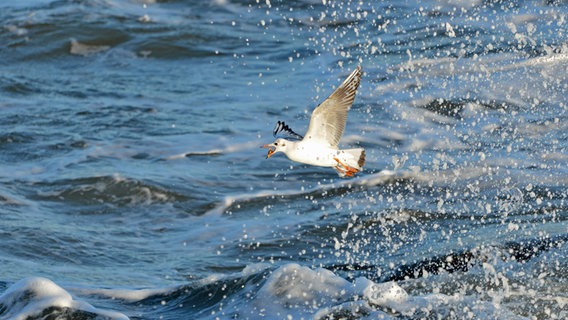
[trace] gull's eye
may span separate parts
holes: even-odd
[[[276,142],[273,144],[276,146],[278,146],[278,143]]]

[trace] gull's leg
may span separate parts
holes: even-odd
[[[358,169],[351,167],[345,164],[336,157],[332,158],[339,164],[335,167],[336,170],[349,177],[351,177],[359,171]]]
[[[340,176],[340,177],[344,177],[346,174],[347,176],[347,174],[346,170],[338,165],[339,166],[334,167],[337,171]]]

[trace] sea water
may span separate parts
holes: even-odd
[[[568,317],[568,80],[567,3],[563,1],[283,1],[25,0],[0,3],[0,319],[415,319],[428,318],[479,319],[563,319]],[[300,134],[306,131],[311,112],[359,64],[365,72],[340,147],[365,147],[367,156],[365,170],[352,179],[340,179],[332,169],[300,165],[278,155],[267,160],[261,145],[271,142],[274,123],[284,121]]]

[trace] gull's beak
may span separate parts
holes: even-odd
[[[270,144],[266,144],[260,147],[263,148],[268,148],[268,153],[266,157],[267,160],[269,158],[274,154],[275,150],[274,146]]]

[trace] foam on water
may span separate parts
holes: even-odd
[[[503,291],[488,287],[477,287],[477,294],[465,290],[448,295],[443,293],[411,294],[395,281],[378,283],[361,276],[349,281],[326,269],[318,268],[314,269],[290,263],[273,270],[263,281],[241,286],[238,290],[242,298],[217,305],[208,316],[202,314],[201,318],[230,318],[259,319],[263,318],[276,319],[303,319],[307,318],[318,319],[340,318],[375,319],[417,318],[436,317],[458,319],[491,318],[527,319],[509,310],[509,300],[529,293],[510,288],[507,279],[489,263],[483,263],[482,271],[486,278],[497,278],[495,285],[502,286]],[[548,297],[544,299],[557,302],[556,311],[563,307],[567,299],[560,297]],[[557,318],[566,313],[555,311],[548,315]],[[214,279],[219,286],[225,287],[220,279]],[[227,294],[231,293],[231,289],[227,289]],[[510,306],[515,307],[514,301]],[[484,295],[490,299],[485,300]]]
[[[524,281],[517,278],[526,272],[535,272],[539,274],[538,281],[555,276],[564,269],[559,265],[549,270],[540,263],[550,260],[554,261],[566,250],[565,239],[550,239],[539,243],[513,244],[506,250],[487,247],[476,253],[478,261],[468,267],[470,275],[481,273],[482,283],[469,276],[438,271],[429,275],[426,270],[435,271],[425,265],[407,273],[404,281],[375,282],[365,277],[359,277],[350,282],[327,269],[317,268],[313,269],[295,264],[284,265],[272,272],[250,303],[253,307],[246,308],[250,314],[245,311],[235,311],[240,316],[255,318],[265,316],[269,318],[307,318],[324,319],[343,316],[367,319],[408,317],[413,318],[436,317],[462,319],[477,318],[493,318],[526,319],[517,309],[516,299],[534,299],[538,302],[533,306],[551,318],[562,318],[567,315],[566,310],[562,311],[568,300],[562,296],[535,295],[532,288],[535,280],[526,273]],[[428,278],[429,285],[439,285],[439,292],[420,294],[421,290],[416,289]],[[531,267],[518,269],[523,261],[530,261]],[[536,247],[549,248],[534,256]],[[439,266],[443,263],[452,263],[449,256]],[[551,304],[549,309],[536,306]],[[425,272],[420,277],[416,272]],[[517,257],[506,257],[511,253]],[[462,289],[449,289],[454,286]],[[230,306],[225,310],[231,310]]]
[[[50,280],[38,277],[33,277],[20,280],[8,288],[0,297],[0,317],[4,319],[23,320],[27,319],[64,318],[84,317],[90,319],[98,318],[122,320],[129,318],[118,312],[96,308],[86,302],[74,299],[68,292]]]
[[[290,319],[305,318],[324,319],[354,316],[372,319],[383,318],[389,318],[393,315],[400,314],[407,316],[414,316],[420,309],[428,307],[430,298],[410,297],[406,291],[394,282],[390,282],[377,284],[367,278],[357,278],[354,282],[350,282],[326,269],[312,269],[295,264],[287,264],[274,271],[261,288],[251,303],[255,308],[249,308],[252,312],[250,317],[285,318]],[[439,300],[444,301],[444,297],[435,297]],[[243,312],[244,317],[250,316]]]
[[[467,319],[486,318],[525,319],[523,313],[545,316],[552,319],[561,319],[568,315],[564,309],[568,302],[567,298],[557,294],[566,283],[552,281],[566,276],[560,258],[566,252],[565,238],[525,243],[511,243],[507,249],[485,247],[470,254],[468,266],[458,271],[449,266],[457,256],[444,258],[433,265],[433,261],[402,271],[397,281],[379,281],[363,276],[347,279],[337,271],[319,267],[307,267],[293,262],[274,267],[270,264],[249,265],[240,272],[227,275],[212,275],[179,287],[144,289],[116,289],[78,287],[69,289],[81,296],[80,300],[48,279],[36,277],[21,280],[9,287],[0,298],[0,318],[5,319],[35,319],[47,316],[116,319],[127,319],[143,313],[145,317],[158,318],[174,310],[188,317],[219,319],[231,318],[256,319],[266,318],[291,319],[305,318],[322,319],[349,317],[360,319],[435,318]],[[120,303],[120,312],[94,306],[82,299],[91,299],[105,305]],[[517,301],[533,301],[521,309]],[[548,261],[561,263],[549,268],[545,266]],[[556,287],[547,294],[546,285]],[[535,279],[531,273],[539,274]]]

